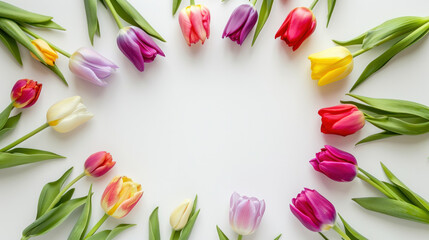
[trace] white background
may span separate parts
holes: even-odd
[[[37,104],[25,110],[17,129],[0,141],[1,147],[42,124],[48,107],[58,100],[79,94],[96,117],[72,133],[60,134],[49,128],[19,146],[53,151],[68,158],[0,170],[1,239],[18,239],[23,229],[34,220],[39,193],[45,183],[56,179],[71,166],[75,167],[72,178],[81,173],[84,161],[93,152],[104,150],[111,152],[117,164],[111,172],[99,179],[86,178],[78,183],[76,196],[84,195],[92,182],[95,190],[92,225],[104,214],[98,203],[104,188],[115,175],[125,175],[142,184],[145,194],[133,211],[122,220],[109,219],[103,228],[112,227],[120,223],[135,223],[139,225],[119,235],[117,239],[148,239],[148,218],[151,211],[158,205],[162,238],[167,240],[170,234],[169,217],[171,211],[184,199],[199,194],[201,213],[190,240],[217,239],[215,227],[217,223],[232,240],[236,238],[228,223],[229,198],[233,191],[265,199],[267,208],[259,229],[254,235],[244,238],[250,240],[272,239],[281,232],[285,239],[319,239],[318,235],[305,229],[289,211],[290,201],[305,187],[316,189],[332,202],[349,223],[369,239],[426,239],[429,234],[428,226],[367,211],[352,202],[351,198],[379,195],[371,187],[357,179],[350,183],[337,183],[314,171],[308,162],[324,144],[331,144],[356,155],[360,166],[380,178],[384,177],[378,162],[382,161],[402,180],[422,196],[429,198],[429,189],[426,184],[429,179],[429,136],[397,137],[355,147],[354,142],[378,130],[368,124],[359,133],[346,137],[321,135],[318,109],[338,104],[368,63],[382,51],[382,47],[355,58],[355,69],[347,79],[324,87],[318,87],[317,82],[310,79],[310,62],[306,59],[309,54],[334,46],[330,39],[347,40],[390,18],[408,15],[426,16],[429,2],[424,0],[405,1],[388,1],[358,0],[338,1],[329,28],[325,28],[327,11],[326,0],[321,0],[314,11],[319,24],[313,35],[295,52],[273,37],[289,11],[298,6],[310,6],[310,1],[276,0],[271,14],[254,47],[250,47],[252,34],[241,47],[226,39],[221,39],[222,31],[233,9],[246,1],[237,0],[224,3],[216,0],[205,0],[212,18],[210,39],[203,45],[186,46],[176,17],[171,17],[171,0],[130,1],[168,42],[157,42],[166,55],[146,65],[144,73],[138,72],[116,47],[117,27],[108,12],[100,4],[99,15],[102,38],[95,37],[95,49],[121,67],[110,79],[110,84],[102,89],[74,77],[68,70],[68,59],[61,56],[57,62],[71,85],[67,89],[58,78],[37,62],[21,47],[24,65],[20,67],[4,47],[0,47],[1,59],[0,103],[3,109],[9,102],[9,92],[16,80],[28,77],[43,83],[43,90]],[[429,41],[427,37],[396,57],[354,92],[366,96],[406,99],[429,105],[427,76]],[[54,16],[54,20],[66,28],[66,32],[36,30],[42,35],[71,53],[81,46],[90,46],[83,1],[15,0],[9,2],[36,12]],[[79,216],[76,212],[63,224],[48,234],[33,239],[65,239]],[[334,239],[338,239],[334,233],[329,233]],[[184,1],[181,8],[189,3]]]

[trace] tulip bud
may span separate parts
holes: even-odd
[[[178,231],[184,228],[188,221],[193,207],[193,203],[191,199],[186,199],[171,213],[170,218],[170,224],[172,228],[176,231]]]
[[[325,145],[325,148],[322,148],[321,151],[316,154],[316,158],[312,159],[310,163],[316,171],[320,172],[324,174],[328,177],[335,181],[342,182],[349,182],[353,180],[357,175],[358,171],[357,162],[354,156],[350,154],[339,149],[329,145]]]
[[[129,178],[125,176],[117,176],[112,180],[106,188],[102,196],[101,202],[101,206],[106,213],[107,214],[115,218],[122,218],[126,216],[134,207],[138,202],[142,196],[143,192],[140,184],[134,182]]]
[[[312,79],[319,80],[318,83],[319,86],[325,85],[342,79],[346,77],[353,69],[353,57],[350,51],[346,48],[341,46],[331,48],[327,49],[318,53],[313,54],[308,57],[311,62],[311,68],[312,72],[311,77]]]
[[[50,126],[56,131],[61,133],[65,133],[70,131],[74,129],[82,124],[86,122],[93,117],[93,114],[88,111],[86,107],[82,102],[81,96],[74,96],[60,101],[53,105],[48,109],[47,116],[47,121]]]
[[[250,235],[258,228],[265,211],[265,200],[260,200],[254,197],[240,196],[238,193],[234,192],[231,197],[230,202],[229,220],[232,228],[237,234],[242,235]]]
[[[40,55],[47,65],[54,66],[55,64],[56,59],[58,59],[58,55],[56,51],[51,48],[48,43],[41,39],[35,39],[30,42],[36,47],[36,50],[39,55]],[[30,52],[31,56],[37,60],[40,61],[40,59]]]
[[[26,108],[30,107],[35,104],[39,97],[42,88],[42,84],[41,84],[36,81],[35,81],[28,79],[21,79],[16,82],[12,89],[11,94],[11,99],[13,102],[13,106],[16,108]]]
[[[247,4],[243,4],[236,8],[229,19],[223,33],[222,38],[229,37],[232,41],[236,41],[238,45],[242,45],[242,44],[256,23],[258,18],[258,13],[255,7],[251,5]]]
[[[205,40],[209,38],[210,34],[210,13],[208,8],[202,5],[191,5],[181,10],[179,17],[179,24],[181,28],[184,37],[189,46],[192,44],[198,43],[200,40],[204,45]]]
[[[103,175],[108,172],[111,168],[113,168],[116,163],[116,162],[112,161],[112,157],[111,154],[104,151],[100,151],[100,152],[95,153],[88,157],[84,165],[85,170],[84,170],[86,175],[95,177],[99,177]]]
[[[281,37],[281,39],[285,41],[289,47],[292,47],[293,51],[299,48],[303,41],[309,37],[314,31],[316,27],[316,19],[311,10],[305,7],[299,7],[294,9],[290,12],[285,20],[282,25],[276,33],[275,38]]]
[[[90,82],[99,86],[104,86],[108,84],[105,79],[109,77],[118,67],[112,62],[98,53],[92,49],[88,48],[81,48],[71,55],[69,62],[69,67],[70,71],[80,78]]]
[[[131,26],[129,27],[125,27],[120,30],[117,39],[117,44],[119,48],[122,52],[135,66],[140,72],[144,71],[144,62],[153,62],[157,55],[166,56],[163,52],[152,39],[152,38],[141,29],[137,27]]]
[[[336,217],[336,211],[334,206],[325,198],[316,191],[305,188],[296,198],[292,199],[292,204],[290,205],[290,209],[292,212],[305,227],[312,231],[317,232],[328,230],[334,226]]]
[[[328,134],[335,134],[343,136],[346,136],[354,133],[361,129],[365,124],[365,118],[363,113],[355,106],[351,104],[343,104],[335,106],[321,109],[317,112],[322,118],[321,132]]]

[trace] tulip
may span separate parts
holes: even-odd
[[[311,55],[308,57],[311,62],[311,68],[312,72],[311,77],[312,79],[319,80],[318,83],[319,86],[325,85],[342,79],[346,77],[353,69],[353,57],[350,51],[346,48],[341,46],[337,46]]]
[[[255,7],[251,5],[247,4],[243,4],[236,8],[232,14],[225,28],[223,33],[222,38],[229,37],[233,41],[237,42],[237,44],[242,45],[242,44],[256,23],[258,18],[258,13]]]
[[[157,55],[166,56],[163,52],[152,39],[152,38],[141,29],[137,27],[131,26],[129,27],[125,27],[120,30],[117,39],[117,44],[119,48],[122,52],[135,66],[140,72],[144,71],[144,62],[153,62]]]
[[[93,117],[93,114],[88,111],[86,107],[82,102],[81,96],[75,96],[63,100],[58,102],[49,108],[47,114],[47,123],[56,131],[61,133],[65,133],[70,131],[74,129],[80,125],[86,122]]]
[[[106,188],[102,196],[101,205],[106,214],[115,218],[122,218],[126,216],[134,207],[138,202],[142,196],[143,192],[140,184],[134,182],[129,178],[125,176],[117,176],[112,180]]]
[[[281,39],[285,41],[289,47],[292,47],[293,51],[297,50],[303,42],[306,39],[313,33],[316,27],[316,19],[311,10],[305,7],[299,7],[294,9],[290,12],[285,20],[282,25],[276,33],[275,38],[281,37]]]
[[[191,199],[185,199],[172,213],[170,216],[170,224],[172,228],[176,231],[183,229],[186,225],[188,221],[193,207],[193,203]]]
[[[35,81],[28,79],[21,79],[16,82],[12,89],[11,94],[11,99],[15,108],[26,108],[30,107],[35,104],[39,97],[42,88],[42,84],[41,84],[36,81]]]
[[[250,235],[258,228],[262,218],[265,211],[265,200],[260,200],[254,197],[240,196],[238,193],[234,192],[231,197],[230,202],[229,220],[231,226],[236,233],[240,235]]]
[[[335,181],[344,182],[349,182],[353,180],[357,176],[358,170],[356,158],[351,154],[329,145],[325,145],[325,147],[321,149],[321,151],[316,154],[316,158],[312,159],[310,163],[316,171],[320,172],[324,174],[328,177]]]
[[[354,133],[361,129],[365,124],[365,118],[363,113],[355,106],[351,104],[343,104],[335,106],[321,109],[317,112],[322,118],[321,132],[328,134],[335,134],[343,136],[346,136]]]
[[[334,206],[325,198],[316,191],[305,188],[296,198],[292,199],[292,204],[290,204],[290,209],[292,212],[305,227],[312,231],[317,232],[328,230],[334,227],[336,216],[336,211]]]
[[[99,86],[104,86],[108,83],[104,80],[109,77],[118,67],[112,62],[98,53],[92,49],[88,48],[81,48],[71,55],[69,62],[69,67],[70,71],[80,78],[90,82]]]
[[[196,43],[200,41],[204,44],[205,40],[209,38],[210,32],[210,13],[208,8],[202,5],[191,5],[181,10],[179,17],[179,24],[181,28],[184,37],[189,46]]]
[[[95,153],[88,157],[84,165],[84,171],[87,176],[99,177],[103,175],[108,172],[111,168],[113,168],[116,163],[116,162],[112,161],[112,155],[104,151],[100,151],[100,152]]]
[[[58,55],[56,51],[51,48],[47,42],[41,39],[35,39],[30,42],[36,47],[36,50],[39,55],[40,55],[45,63],[51,66],[54,66],[55,64],[56,59],[58,59]],[[40,59],[30,52],[31,56],[37,60],[40,61]]]

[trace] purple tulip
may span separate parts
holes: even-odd
[[[234,192],[231,197],[230,202],[230,207],[229,216],[230,224],[233,229],[237,234],[242,235],[249,235],[253,233],[258,227],[265,211],[265,204],[264,200],[260,200],[254,197],[240,196],[238,193]]]
[[[348,153],[329,145],[325,145],[325,147],[321,149],[321,151],[316,154],[316,158],[312,159],[310,163],[314,168],[315,170],[324,174],[328,177],[335,181],[342,182],[349,182],[353,180],[357,175],[358,171],[357,162],[354,156]]]
[[[119,48],[122,52],[135,66],[140,72],[144,71],[144,62],[152,62],[158,54],[162,56],[166,56],[163,52],[156,44],[149,35],[145,33],[142,29],[132,26],[128,26],[130,27],[125,27],[120,30],[117,39],[117,43]]]
[[[325,198],[316,191],[305,188],[296,198],[292,199],[292,204],[289,206],[292,212],[305,227],[312,231],[317,232],[328,230],[334,226],[336,217],[336,211],[334,206]]]
[[[71,71],[78,77],[88,81],[99,86],[104,86],[108,84],[104,79],[108,78],[118,67],[112,62],[95,51],[89,48],[81,48],[71,55],[69,62],[69,67]]]
[[[222,38],[229,37],[232,41],[236,41],[239,45],[243,45],[242,44],[256,23],[258,18],[258,13],[255,7],[251,5],[247,4],[243,4],[236,8],[232,14],[225,28],[223,33]]]

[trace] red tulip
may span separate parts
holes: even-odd
[[[90,156],[89,156],[84,165],[84,167],[86,175],[95,177],[99,177],[103,175],[109,171],[116,163],[117,162],[112,161],[112,157],[111,154],[104,151],[100,151],[95,153]]]
[[[336,106],[320,109],[318,113],[322,118],[321,132],[328,134],[335,134],[345,136],[355,133],[363,127],[365,123],[365,118],[363,113],[355,106],[351,104],[342,104]]]
[[[26,108],[30,107],[36,103],[40,94],[42,86],[42,84],[38,83],[35,81],[28,79],[21,79],[16,82],[12,89],[11,94],[11,99],[13,102],[13,106],[16,108]]]

